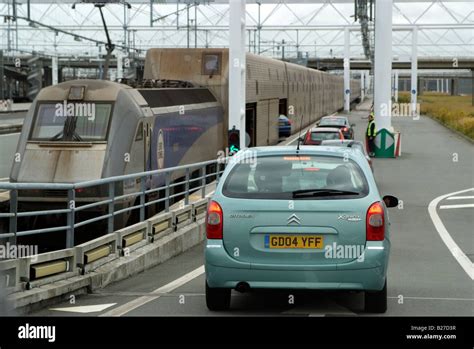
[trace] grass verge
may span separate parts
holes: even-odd
[[[461,96],[451,96],[447,94],[429,92],[417,97],[420,105],[421,114],[434,118],[450,128],[458,131],[470,138],[472,140],[474,140],[474,108],[471,95]],[[410,103],[410,96],[408,92],[401,92],[399,95],[399,103]]]

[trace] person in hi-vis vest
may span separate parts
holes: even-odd
[[[374,144],[376,132],[376,128],[374,118],[374,112],[369,113],[369,120],[366,132],[366,137],[368,146],[369,156],[373,157],[375,155],[374,152]]]

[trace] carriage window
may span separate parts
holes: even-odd
[[[112,108],[112,104],[108,103],[87,103],[89,102],[77,103],[60,102],[54,103],[40,104],[37,110],[30,140],[57,141],[104,141],[107,136],[110,115]]]

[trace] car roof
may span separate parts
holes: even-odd
[[[250,156],[258,156],[285,155],[304,155],[327,156],[346,157],[348,156],[354,159],[362,159],[366,162],[365,158],[359,150],[355,148],[350,148],[335,146],[327,146],[323,145],[315,146],[310,146],[300,145],[299,151],[296,150],[296,144],[291,146],[269,146],[248,148],[239,152],[230,159],[241,160],[248,158]]]
[[[310,132],[330,132],[339,133],[340,131],[340,129],[339,128],[323,127],[315,127],[311,129],[310,128]]]
[[[324,119],[327,120],[334,119],[343,119],[348,120],[348,117],[344,116],[334,115],[330,115],[332,116],[325,116],[320,119]]]
[[[349,139],[345,139],[343,140],[323,140],[322,142],[323,145],[334,146],[346,146],[346,147],[352,144],[355,144],[362,145],[364,144],[360,141]]]

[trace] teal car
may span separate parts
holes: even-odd
[[[205,248],[206,302],[209,310],[224,310],[230,307],[232,289],[243,292],[255,289],[353,290],[365,292],[365,311],[370,312],[385,312],[387,307],[387,271],[390,248],[390,227],[387,207],[398,206],[398,198],[391,196],[381,197],[369,165],[362,153],[355,149],[325,146],[315,147],[276,146],[272,147],[251,148],[238,153],[231,159],[220,180],[208,208],[206,220],[207,239]]]

